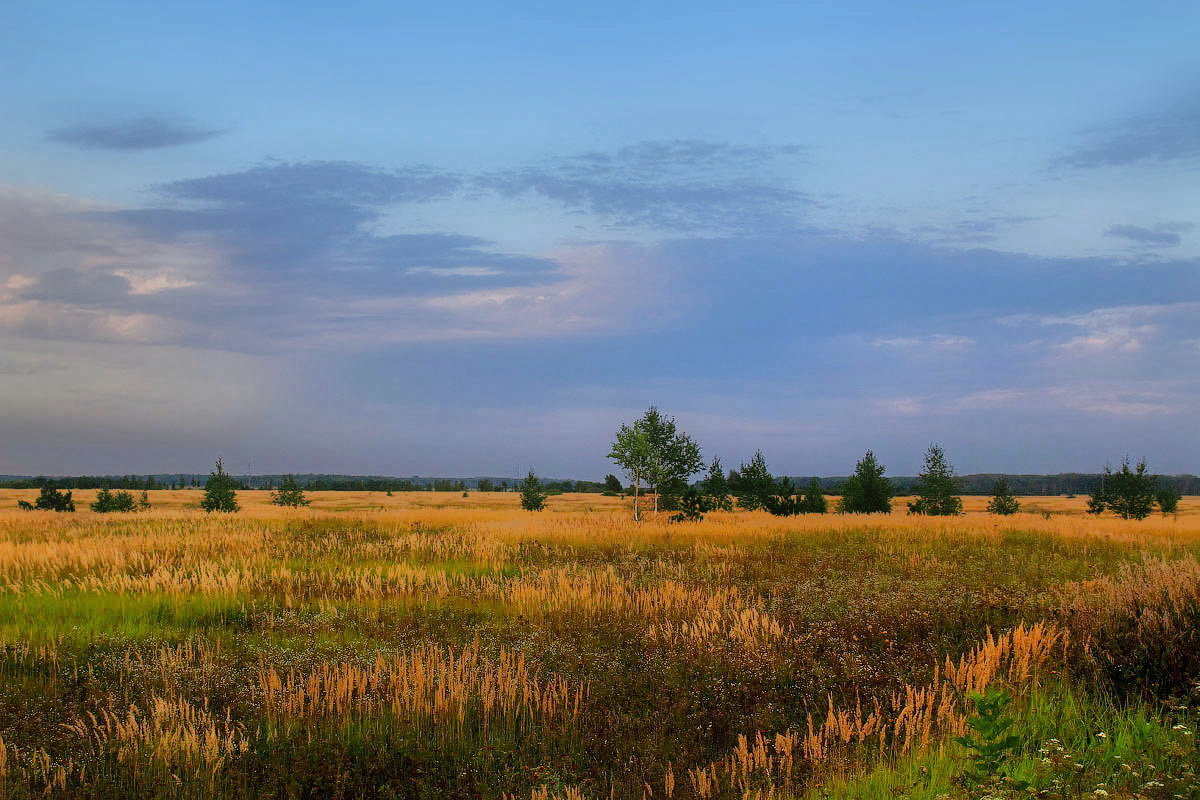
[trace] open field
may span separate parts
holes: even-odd
[[[1177,515],[1136,522],[1086,516],[1083,498],[1021,498],[1027,512],[1003,519],[981,513],[987,498],[966,497],[964,517],[854,516],[772,517],[763,513],[713,513],[701,524],[631,523],[625,499],[586,495],[552,496],[544,513],[521,512],[515,494],[316,492],[308,509],[269,506],[266,492],[240,492],[241,513],[209,516],[197,510],[201,491],[151,491],[151,512],[98,515],[85,509],[95,492],[76,491],[77,514],[18,511],[15,503],[37,492],[0,489],[0,672],[0,784],[3,797],[483,797],[642,798],[984,796],[953,781],[962,770],[961,748],[949,742],[971,712],[964,693],[993,685],[1011,691],[1020,743],[1010,769],[1047,797],[1197,797],[1196,697],[1188,695],[1200,674],[1200,498],[1184,498]]]

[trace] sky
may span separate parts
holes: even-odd
[[[893,474],[915,474],[927,445],[940,442],[960,472],[1095,471],[1129,453],[1163,474],[1200,470],[1200,6],[1193,2],[622,2],[153,2],[6,0],[0,21],[0,474],[203,472],[219,454],[239,471],[508,476],[525,472],[596,479],[615,468],[605,459],[615,429],[654,403],[729,467],[762,450],[775,473],[841,475],[870,447]]]

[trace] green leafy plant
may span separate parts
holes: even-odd
[[[974,713],[966,723],[971,732],[963,736],[955,737],[954,741],[969,751],[966,757],[971,766],[959,776],[963,782],[972,787],[993,786],[1003,783],[1014,789],[1021,790],[1027,787],[1027,783],[1012,780],[1003,774],[1004,765],[1018,753],[1021,747],[1021,739],[1010,732],[1014,720],[1005,713],[1013,698],[1005,690],[993,688],[984,693],[970,693],[969,699],[974,708]]]

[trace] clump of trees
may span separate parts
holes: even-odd
[[[1182,498],[1179,492],[1171,488],[1166,488],[1156,491],[1156,501],[1161,511],[1164,515],[1176,513],[1178,509],[1178,504]]]
[[[133,512],[137,510],[137,505],[131,492],[120,490],[114,492],[107,488],[103,488],[97,493],[96,500],[89,506],[96,513]],[[143,491],[143,497],[148,507],[149,504],[148,495]]]
[[[884,476],[885,468],[878,460],[872,451],[868,450],[862,459],[857,462],[854,474],[845,481],[842,487],[842,495],[838,505],[838,513],[891,513],[891,500],[895,493],[891,482]]]
[[[827,512],[827,501],[815,477],[802,493],[789,477],[784,477],[778,481],[775,492],[764,501],[763,509],[776,516],[790,516],[804,514],[823,514]]]
[[[948,461],[943,450],[939,445],[933,444],[928,449],[924,458],[924,467],[918,478],[915,494],[915,499],[908,504],[908,513],[913,514],[936,516],[954,516],[962,514],[962,500],[958,495],[959,489],[955,473]]]
[[[705,478],[700,482],[700,491],[710,510],[731,511],[733,507],[733,501],[730,492],[729,483],[718,457],[714,457]]]
[[[201,501],[201,508],[208,512],[221,512],[230,513],[238,511],[239,507],[236,497],[236,481],[224,470],[222,460],[218,458],[205,484],[204,495]]]
[[[275,505],[295,508],[309,505],[310,501],[306,497],[303,489],[292,473],[283,476],[277,489],[271,493],[270,502]]]
[[[61,491],[51,485],[43,485],[34,503],[22,500],[18,501],[19,508],[26,510],[45,510],[64,513],[72,513],[76,510],[71,491]]]
[[[1157,487],[1157,476],[1150,474],[1145,459],[1141,460],[1133,467],[1127,455],[1122,461],[1120,469],[1114,471],[1110,465],[1106,465],[1099,485],[1088,499],[1088,513],[1099,514],[1109,511],[1124,519],[1146,519],[1159,501]],[[1178,499],[1171,503],[1172,510],[1177,507]]]
[[[618,476],[611,474],[605,475],[604,486],[602,493],[605,496],[619,496],[625,490]]]
[[[775,494],[777,489],[775,480],[771,474],[761,450],[755,452],[750,462],[741,464],[737,470],[731,471],[728,480],[730,491],[737,499],[739,506],[747,510],[763,509],[771,496]]]
[[[520,486],[520,502],[522,509],[529,511],[542,511],[548,496],[544,490],[540,480],[531,468]]]
[[[654,513],[659,512],[661,497],[667,496],[666,508],[678,507],[679,499],[687,488],[687,480],[703,467],[700,448],[690,436],[678,430],[675,420],[664,415],[652,405],[633,425],[621,425],[608,456],[626,472],[633,486],[633,514],[635,520],[641,520],[639,498],[643,482],[654,494]]]
[[[1013,495],[1006,479],[1000,477],[993,486],[992,496],[987,506],[987,511],[992,514],[1008,516],[1018,513],[1020,509],[1020,503]]]

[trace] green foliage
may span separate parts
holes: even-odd
[[[661,497],[668,497],[668,508],[677,505],[677,499],[686,487],[686,481],[703,467],[700,449],[694,440],[685,433],[678,431],[675,420],[664,415],[652,405],[635,424],[644,432],[649,448],[649,457],[645,474],[646,480],[655,492],[656,511],[659,506]]]
[[[987,512],[998,515],[1012,515],[1018,513],[1020,509],[1020,503],[1012,494],[1007,480],[1000,478],[992,489],[992,497],[987,506]]]
[[[968,750],[967,759],[971,765],[961,776],[965,783],[973,787],[997,786],[1006,780],[1001,770],[1009,760],[1019,753],[1021,746],[1021,739],[1010,732],[1015,720],[1004,713],[1012,700],[1011,696],[1003,689],[989,688],[985,694],[971,693],[969,697],[976,711],[966,722],[972,733],[963,736],[955,737],[954,741]],[[1027,784],[1009,780],[1007,786],[1019,790],[1026,788]]]
[[[784,476],[776,485],[776,492],[764,501],[763,508],[773,515],[780,516],[789,516],[803,514],[822,514],[827,512],[828,508],[826,499],[818,481],[815,477],[811,479],[803,494],[790,478]]]
[[[708,504],[708,498],[695,489],[689,488],[682,493],[679,503],[679,511],[669,519],[673,522],[699,522],[703,520],[705,513],[711,510]]]
[[[25,500],[18,500],[18,508],[23,510],[30,511],[35,509],[34,505]]]
[[[652,405],[633,425],[621,425],[608,456],[626,471],[632,483],[634,502],[634,520],[640,519],[638,499],[643,481],[655,492],[655,511],[659,508],[661,496],[667,498],[667,507],[677,507],[679,497],[686,488],[688,478],[700,470],[703,465],[698,445],[685,433],[679,432],[674,419],[667,417]]]
[[[531,468],[520,486],[520,504],[523,509],[529,511],[542,511],[548,495],[544,492],[540,481]]]
[[[493,481],[487,478],[483,478],[478,481],[477,490],[481,492],[491,492],[496,490]]]
[[[137,510],[133,496],[129,491],[121,491],[113,492],[105,487],[99,491],[95,500],[90,506],[93,511],[99,513],[124,512],[133,512]]]
[[[651,462],[651,443],[638,421],[631,425],[622,425],[618,431],[608,457],[625,470],[631,481],[630,489],[633,497],[633,517],[635,521],[641,519],[638,501],[642,483],[647,477]]]
[[[747,510],[755,510],[764,508],[768,498],[776,493],[776,482],[769,470],[762,452],[758,449],[748,465],[744,463],[730,476],[729,489],[737,499],[740,506]]]
[[[34,509],[70,513],[76,511],[71,491],[60,491],[52,486],[46,485],[41,488],[40,493],[33,506]]]
[[[1155,495],[1157,504],[1164,515],[1175,513],[1178,509],[1178,505],[1181,499],[1181,495],[1173,489],[1169,488],[1165,488],[1157,491]]]
[[[856,464],[855,473],[845,481],[842,487],[842,496],[838,506],[838,513],[889,513],[891,509],[891,499],[894,495],[892,484],[884,475],[885,468],[877,459],[872,451],[867,451],[863,458]]]
[[[614,495],[619,495],[623,490],[623,486],[618,476],[611,474],[606,474],[604,481],[604,492]]]
[[[307,506],[310,502],[306,497],[304,491],[293,474],[283,475],[278,489],[271,494],[271,503],[275,505],[291,507]]]
[[[239,507],[236,498],[236,484],[233,478],[224,471],[222,459],[218,458],[205,484],[204,496],[201,501],[201,507],[207,512],[222,512],[229,513],[238,511]]]
[[[817,478],[813,477],[811,480],[801,501],[801,513],[808,514],[822,514],[827,513],[828,507],[827,501],[823,491]]]
[[[148,491],[144,490],[141,493],[138,503],[138,510],[143,511],[151,510],[152,505],[149,499]]]
[[[711,463],[707,474],[700,484],[700,490],[711,510],[731,511],[734,506],[730,494],[729,484],[719,458],[714,457]]]
[[[937,516],[956,516],[962,514],[962,500],[958,495],[959,489],[954,470],[946,458],[944,451],[940,446],[932,444],[925,454],[924,470],[918,475],[918,482],[914,492],[916,499],[908,504],[909,514]]]
[[[1088,501],[1088,513],[1097,514],[1110,510],[1124,519],[1144,519],[1151,514],[1157,499],[1156,494],[1157,476],[1149,474],[1145,460],[1140,460],[1134,469],[1127,455],[1122,461],[1120,469],[1114,472],[1110,465],[1106,465],[1100,484]]]

